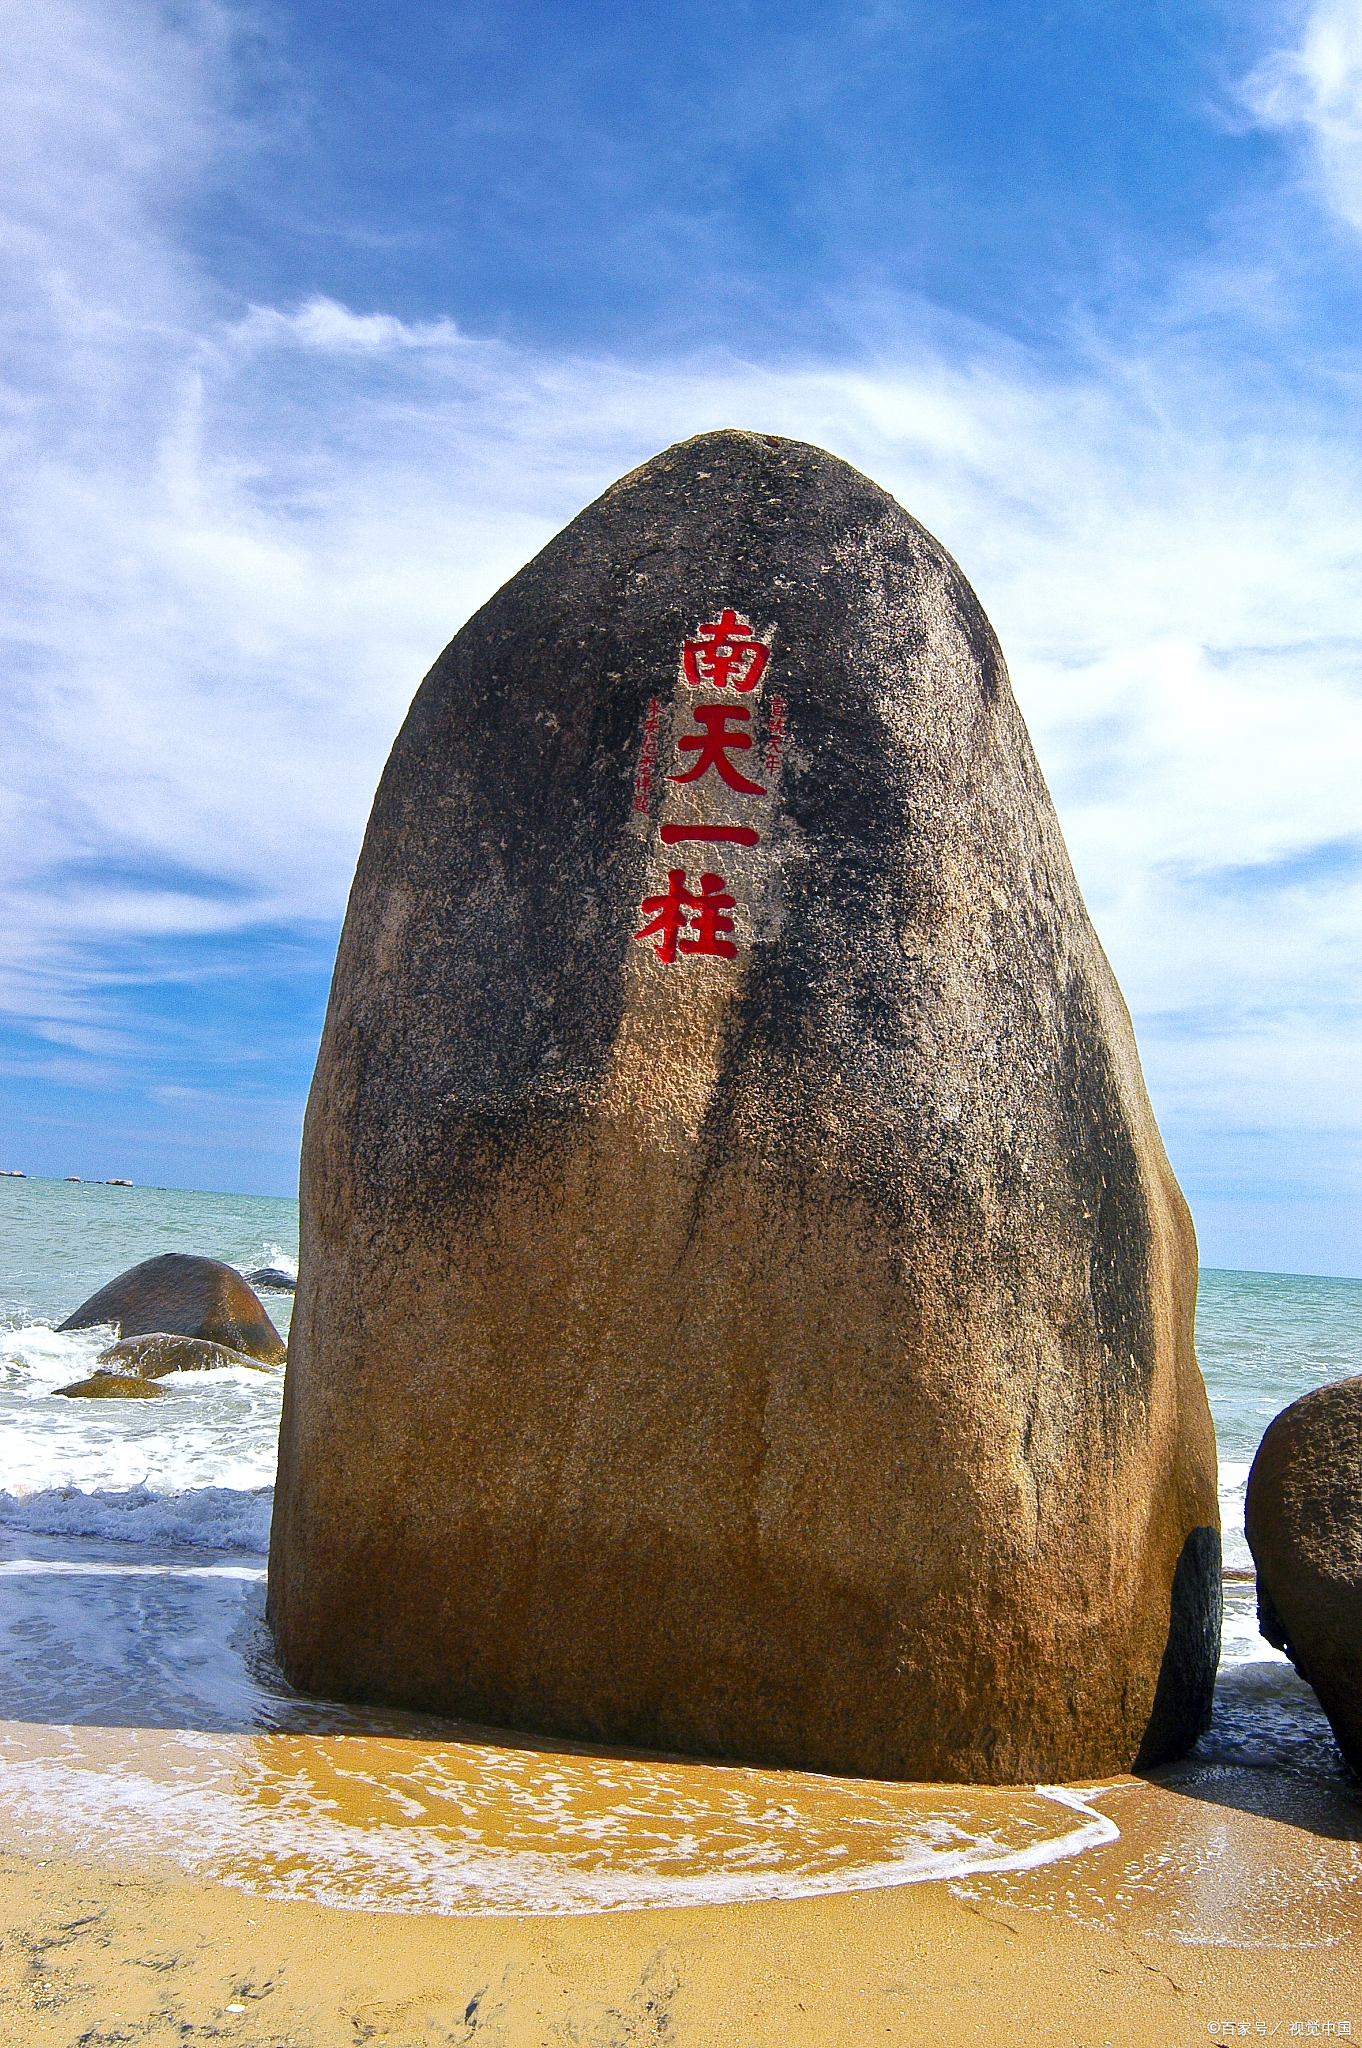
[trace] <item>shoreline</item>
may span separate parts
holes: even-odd
[[[1362,2040],[1362,1788],[1344,1770],[1316,1703],[1284,1660],[1223,1666],[1212,1737],[1185,1763],[1078,1787],[894,1786],[659,1757],[326,1705],[279,1688],[262,1626],[263,1559],[26,1536],[0,1543],[0,1572],[12,1601],[13,1699],[0,1726],[0,1908],[13,1935],[0,1950],[0,2043],[76,2048],[213,2039],[263,2048],[430,2048],[454,2042],[497,2048],[771,2047],[932,2040],[1165,2044],[1209,2040],[1211,2025],[1346,2024]],[[1236,1585],[1240,1628],[1251,1631],[1252,1586]]]
[[[240,1734],[137,1725],[58,1726],[47,1718],[0,1723],[6,1797],[0,1813],[0,2042],[59,2048],[219,2040],[257,2048],[428,2048],[463,2042],[482,2048],[855,2048],[869,2042],[1025,2042],[1170,2048],[1240,2032],[1362,2039],[1362,1787],[1335,1771],[1204,1758],[1078,1788],[885,1785],[660,1758],[473,1730]],[[722,1891],[723,1873],[774,1855],[785,1855],[792,1894],[736,1901]],[[421,1874],[440,1837],[477,1842],[469,1888],[433,1892]],[[888,1884],[874,1862],[884,1842],[944,1850],[938,1875],[920,1861]],[[672,1873],[682,1886],[671,1904],[631,1890],[630,1873]],[[994,1865],[961,1873],[952,1856],[960,1843],[992,1853]],[[554,1857],[591,1878],[564,1891]]]
[[[77,1855],[0,1854],[0,1911],[10,1932],[0,1953],[0,2038],[47,2048],[215,2039],[262,2048],[336,2048],[350,2042],[409,2048],[473,2041],[491,2048],[636,2048],[670,2041],[702,2048],[792,2048],[891,2041],[1119,2043],[1162,2048],[1227,2036],[1225,2025],[1291,2038],[1293,2022],[1362,2036],[1362,1982],[1356,1942],[1359,1820],[1348,1840],[1326,1832],[1339,1817],[1279,1818],[1266,1772],[1221,1772],[1213,1785],[1123,1778],[1100,1796],[1121,1837],[1040,1869],[793,1900],[535,1916],[491,1917],[347,1910]]]

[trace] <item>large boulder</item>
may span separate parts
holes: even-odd
[[[306,1121],[301,1246],[271,1544],[270,1613],[283,1666],[302,1687],[577,1737],[880,1776],[1002,1781],[1068,1778],[1179,1754],[1205,1725],[1217,1652],[1220,1582],[1213,1431],[1192,1345],[1195,1239],[1147,1102],[1128,1016],[1084,909],[992,630],[955,563],[885,492],[819,449],[749,433],[715,433],[670,450],[605,493],[467,624],[424,680],[383,775],[353,887]]]
[[[1258,1575],[1259,1626],[1267,1639],[1290,1656],[1301,1676],[1314,1688],[1348,1764],[1362,1773],[1362,1375],[1319,1388],[1291,1404],[1268,1426],[1251,1467],[1245,1501],[1245,1527]]]
[[[127,1270],[85,1301],[59,1328],[66,1331],[109,1324],[117,1327],[121,1338],[170,1333],[207,1340],[269,1363],[278,1363],[285,1357],[285,1345],[252,1288],[235,1269],[217,1260],[168,1252]]]

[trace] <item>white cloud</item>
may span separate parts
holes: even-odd
[[[228,339],[247,348],[294,345],[329,353],[377,353],[390,350],[445,349],[469,345],[448,317],[425,323],[408,323],[388,314],[358,315],[331,299],[318,294],[291,315],[271,307],[251,306],[248,315],[228,330]]]
[[[821,442],[877,478],[953,549],[997,625],[1091,905],[1134,1009],[1150,1017],[1156,1091],[1189,1130],[1251,1109],[1264,1125],[1358,1128],[1362,1106],[1339,1019],[1357,1014],[1362,883],[1346,865],[1297,877],[1281,864],[1355,837],[1362,770],[1362,639],[1356,614],[1358,429],[1336,417],[1327,431],[1285,382],[1254,410],[1218,363],[1184,343],[1075,348],[1063,377],[975,330],[930,346],[909,331],[871,367],[554,358],[313,296],[300,306],[225,308],[186,255],[176,219],[220,143],[232,39],[211,7],[175,17],[66,0],[56,30],[15,9],[22,56],[0,117],[65,180],[54,199],[42,172],[16,174],[0,244],[15,321],[4,376],[0,447],[8,480],[0,611],[7,743],[0,764],[0,928],[9,1010],[90,1051],[117,990],[91,966],[109,946],[337,918],[378,772],[420,675],[464,617],[599,489],[670,440],[716,425],[748,425]]]
[[[1273,51],[1253,70],[1242,87],[1242,97],[1252,116],[1264,127],[1283,130],[1302,129],[1310,140],[1325,196],[1333,209],[1351,228],[1362,230],[1362,4],[1357,0],[1319,0],[1305,12],[1296,42]]]

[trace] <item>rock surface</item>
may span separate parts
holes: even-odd
[[[295,1277],[282,1268],[264,1267],[253,1271],[246,1276],[253,1287],[279,1292],[294,1293],[296,1286]]]
[[[60,1395],[77,1398],[141,1399],[151,1397],[160,1397],[162,1389],[137,1377],[112,1371],[97,1373],[83,1380],[55,1390]]]
[[[121,1338],[171,1333],[224,1345],[258,1360],[278,1364],[285,1356],[285,1345],[251,1287],[235,1269],[217,1260],[170,1252],[132,1267],[89,1298],[59,1327],[65,1331],[107,1324],[117,1326]]]
[[[98,1354],[98,1363],[111,1371],[148,1380],[158,1379],[175,1373],[239,1367],[260,1371],[268,1369],[262,1362],[226,1345],[164,1332],[154,1332],[142,1336],[124,1339]]]
[[[1301,1676],[1314,1688],[1344,1755],[1355,1771],[1362,1772],[1362,1379],[1360,1375],[1317,1389],[1291,1404],[1268,1426],[1251,1467],[1245,1502],[1245,1529],[1258,1573],[1259,1626],[1267,1639],[1290,1656]]]
[[[1220,1620],[1214,1435],[1192,1345],[1196,1244],[1147,1101],[1127,1012],[1084,910],[992,629],[945,550],[875,485],[814,447],[725,432],[673,448],[605,493],[467,624],[422,684],[381,781],[350,901],[305,1128],[300,1259],[272,1536],[269,1610],[284,1668],[304,1688],[447,1711],[515,1728],[876,1776],[1002,1781],[1073,1778],[1179,1754],[1208,1717]]]

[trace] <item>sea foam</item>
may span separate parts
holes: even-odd
[[[65,1398],[59,1390],[90,1375],[111,1335],[107,1329],[66,1333],[39,1322],[0,1331],[0,1526],[148,1542],[197,1542],[219,1547],[262,1547],[240,1532],[267,1528],[276,1461],[283,1372],[236,1367],[171,1376],[159,1382],[164,1399],[137,1403],[90,1402]]]
[[[273,1487],[239,1489],[212,1486],[160,1493],[143,1484],[126,1488],[85,1491],[75,1487],[48,1488],[20,1495],[0,1490],[0,1528],[26,1533],[135,1543],[153,1547],[189,1545],[210,1549],[264,1553],[268,1549]]]
[[[3,1841],[28,1851],[61,1852],[69,1843],[124,1860],[163,1857],[191,1874],[266,1895],[365,1911],[474,1915],[556,1915],[803,1898],[1038,1868],[1120,1839],[1117,1824],[1092,1804],[1105,1788],[928,1788],[727,1767],[528,1751],[507,1743],[241,1738],[149,1733],[110,1752],[101,1731],[61,1736],[57,1753],[6,1756]]]

